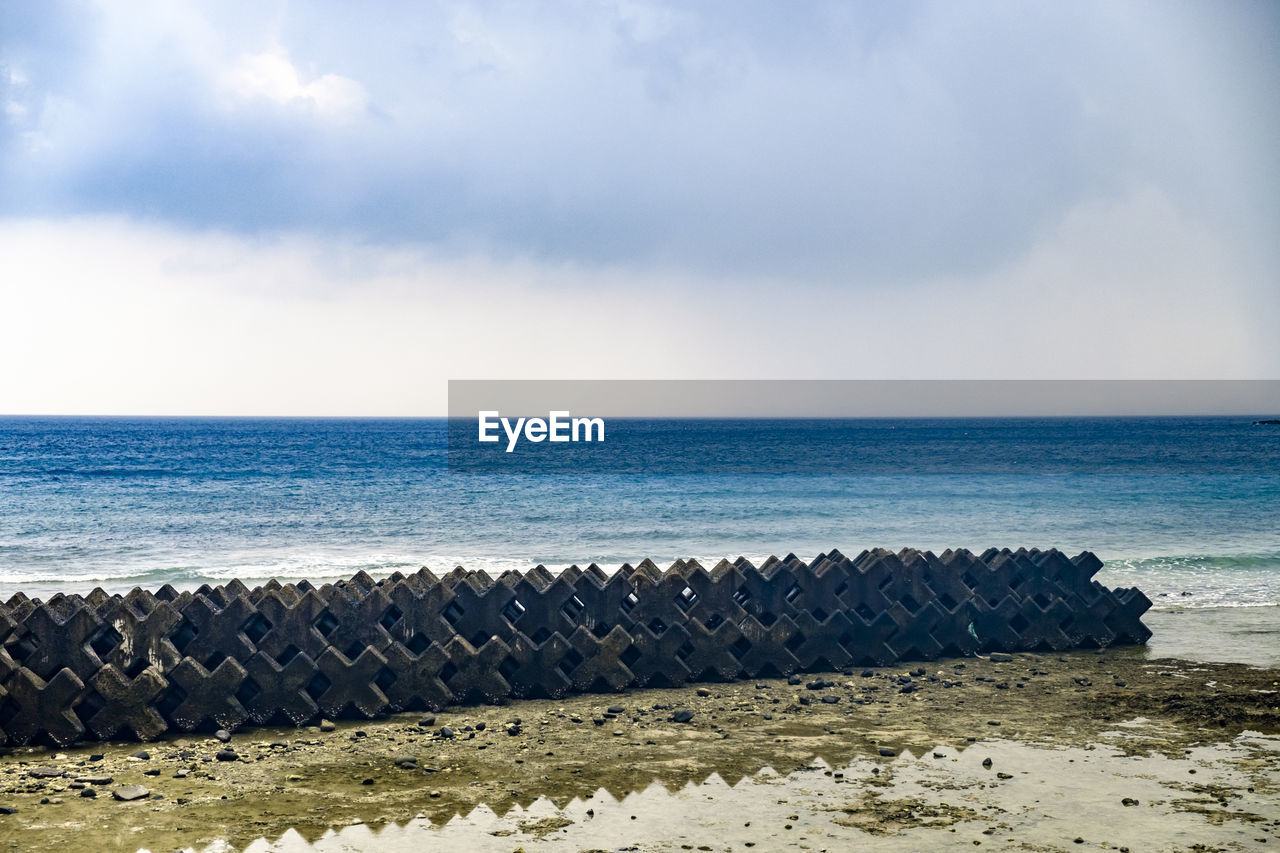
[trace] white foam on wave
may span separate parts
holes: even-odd
[[[1177,609],[1267,607],[1280,605],[1280,554],[1267,553],[1228,555],[1185,554],[1152,556],[1134,559],[1108,560],[1096,579],[1111,587],[1138,587],[1151,599],[1156,609]]]

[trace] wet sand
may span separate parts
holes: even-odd
[[[90,744],[72,749],[15,748],[0,756],[0,806],[17,812],[0,815],[0,850],[449,850],[762,850],[931,849],[980,846],[1013,849],[1249,850],[1280,846],[1280,670],[1150,658],[1142,648],[1063,654],[1016,654],[1007,663],[970,658],[804,677],[798,685],[779,679],[516,702],[310,728],[241,730],[226,744],[205,733],[151,743]],[[112,795],[132,785],[147,793],[128,802]]]

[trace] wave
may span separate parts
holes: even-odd
[[[30,595],[58,592],[87,592],[97,585],[111,592],[122,592],[137,586],[153,590],[168,583],[179,589],[193,589],[202,584],[223,584],[235,578],[252,586],[272,580],[324,582],[347,578],[363,570],[377,579],[398,571],[409,573],[425,566],[440,575],[458,566],[497,575],[509,570],[526,571],[542,563],[555,573],[572,564],[583,566],[595,562],[606,571],[649,557],[664,567],[679,558],[695,557],[706,566],[742,555],[757,563],[769,555],[750,548],[738,553],[723,553],[713,546],[698,554],[668,553],[665,548],[650,548],[646,553],[596,552],[571,553],[568,549],[556,549],[556,553],[500,555],[488,550],[451,552],[398,550],[237,551],[194,562],[190,554],[148,555],[111,561],[93,562],[89,554],[76,555],[69,566],[65,550],[61,559],[36,568],[30,561],[6,568],[0,565],[0,595],[7,596],[20,590]],[[1159,609],[1189,609],[1215,607],[1255,607],[1280,605],[1280,551],[1266,551],[1244,554],[1170,554],[1108,559],[1097,579],[1109,587],[1139,587]],[[798,555],[810,560],[817,552]]]
[[[1240,554],[1181,554],[1107,560],[1097,579],[1109,586],[1138,586],[1153,602],[1153,606],[1159,610],[1231,607],[1260,607],[1280,605],[1280,551],[1266,551]]]

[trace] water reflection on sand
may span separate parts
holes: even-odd
[[[1158,733],[1140,719],[1115,728],[1094,748],[1039,746],[1005,740],[983,740],[963,750],[945,746],[916,755],[908,750],[890,761],[863,755],[833,767],[823,760],[784,775],[767,766],[731,784],[713,770],[703,781],[678,784],[656,780],[639,791],[611,792],[604,789],[566,800],[543,796],[525,803],[483,804],[463,815],[430,808],[406,824],[377,827],[359,824],[306,837],[294,829],[273,840],[260,839],[244,848],[246,853],[317,853],[440,850],[495,851],[667,850],[684,848],[721,851],[822,850],[917,850],[982,843],[1002,847],[1070,848],[1078,837],[1090,846],[1137,849],[1198,843],[1247,849],[1280,836],[1280,738],[1245,733],[1225,746],[1194,748],[1181,757],[1133,754],[1125,747]],[[200,849],[213,853],[237,849],[223,842]]]

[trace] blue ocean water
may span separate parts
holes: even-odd
[[[610,435],[614,447],[646,462],[644,472],[588,473],[561,465],[555,473],[463,474],[449,469],[445,419],[6,418],[0,419],[0,596],[108,590],[271,578],[325,580],[428,566],[440,573],[456,565],[491,570],[598,563],[607,570],[647,556],[663,561],[793,553],[806,559],[836,547],[851,555],[866,547],[971,548],[1033,546],[1095,551],[1105,562],[1104,584],[1141,587],[1162,609],[1280,606],[1280,427],[1253,426],[1249,418],[981,419],[750,422],[734,421],[636,421]],[[682,465],[681,453],[712,447],[736,474],[721,466]],[[771,446],[789,460],[784,474],[766,473]],[[842,465],[859,453],[868,465]]]

